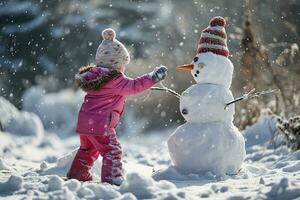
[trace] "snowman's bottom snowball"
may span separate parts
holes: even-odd
[[[245,156],[245,142],[243,136],[233,124],[227,124],[219,122],[207,123],[191,123],[187,122],[175,130],[175,131],[170,137],[168,141],[168,145],[170,156],[175,166],[178,171],[185,174],[192,173],[201,173],[209,171],[218,174],[233,174],[237,173],[241,166]]]

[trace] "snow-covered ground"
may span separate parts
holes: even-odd
[[[96,181],[87,183],[83,183],[73,180],[64,181],[61,177],[65,176],[78,145],[78,138],[70,132],[74,129],[74,120],[82,94],[73,92],[68,90],[63,92],[52,94],[46,94],[42,89],[34,88],[24,95],[24,111],[20,111],[7,101],[0,97],[0,118],[5,131],[0,133],[0,199],[127,199],[220,199],[238,200],[249,199],[300,199],[300,151],[292,152],[284,147],[275,149],[270,148],[269,140],[274,131],[274,121],[268,117],[263,117],[254,125],[243,132],[246,139],[247,156],[239,174],[231,176],[216,176],[212,173],[200,174],[180,174],[172,167],[166,143],[168,136],[174,131],[175,127],[148,134],[125,134],[119,138],[123,146],[124,164],[126,172],[126,181],[119,187],[100,183]],[[99,178],[101,161],[99,158],[93,169],[94,177]],[[65,111],[62,115],[62,107]]]

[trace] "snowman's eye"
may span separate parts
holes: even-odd
[[[194,57],[193,61],[196,62],[198,61],[198,57]]]

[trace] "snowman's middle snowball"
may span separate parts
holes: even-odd
[[[180,109],[183,116],[188,122],[200,123],[211,122],[225,122],[230,123],[233,121],[234,109],[234,105],[229,106],[226,110],[224,108],[226,103],[233,100],[233,97],[231,91],[221,85],[211,84],[195,84],[190,87],[182,93],[180,100]]]

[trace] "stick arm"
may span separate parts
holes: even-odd
[[[224,110],[225,109],[230,105],[237,102],[251,98],[258,97],[262,95],[268,94],[272,93],[277,92],[280,90],[278,89],[274,89],[262,91],[254,93],[255,89],[254,87],[250,92],[247,93],[242,96],[235,99],[225,104]]]

